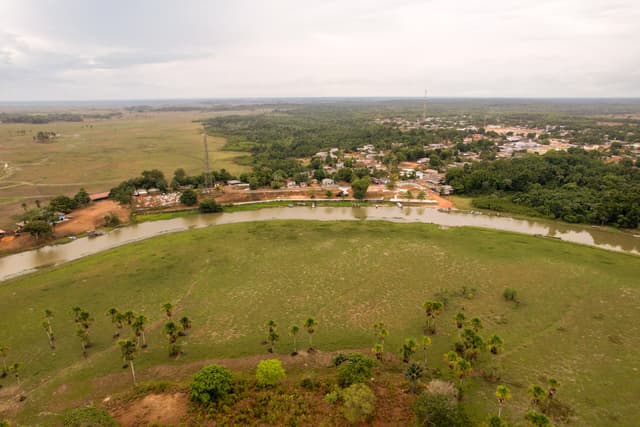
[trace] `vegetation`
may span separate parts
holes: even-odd
[[[343,412],[347,420],[352,424],[364,421],[374,413],[375,409],[375,403],[376,399],[374,394],[368,386],[358,383],[347,387],[342,393],[342,397],[344,401]]]
[[[275,386],[287,376],[280,360],[277,359],[261,360],[257,365],[256,376],[257,384],[262,387],[269,386]]]
[[[104,410],[92,406],[90,407],[83,407],[67,411],[63,419],[63,427],[119,427],[119,424]]]
[[[371,374],[374,364],[373,360],[359,353],[353,353],[348,355],[347,359],[338,365],[338,384],[342,387],[347,387],[353,384],[365,382],[371,378]]]
[[[482,319],[478,334],[486,344],[494,333],[506,344],[496,356],[486,347],[471,361],[473,372],[462,379],[464,389],[461,403],[475,424],[486,420],[489,413],[498,413],[495,391],[498,384],[510,385],[512,397],[502,408],[502,418],[523,424],[530,403],[526,386],[537,383],[545,389],[547,398],[535,410],[551,419],[554,424],[561,423],[555,403],[546,415],[551,386],[546,379],[557,378],[562,384],[550,399],[572,409],[571,423],[594,426],[618,416],[616,423],[639,418],[635,397],[640,391],[628,368],[634,366],[634,348],[640,345],[633,320],[636,308],[638,257],[514,234],[466,228],[441,229],[425,224],[360,223],[275,221],[266,223],[226,225],[161,236],[8,281],[0,287],[0,300],[5,302],[0,320],[0,342],[9,348],[7,366],[20,360],[22,389],[28,397],[11,421],[20,424],[61,425],[63,407],[97,401],[131,387],[131,372],[120,368],[122,355],[112,336],[119,329],[123,338],[135,335],[125,319],[121,330],[111,320],[108,309],[125,305],[128,311],[149,317],[145,329],[149,346],[134,359],[138,383],[154,378],[182,381],[209,359],[251,357],[264,351],[264,321],[271,318],[279,325],[290,325],[312,315],[320,327],[313,335],[313,345],[324,351],[368,349],[378,340],[371,325],[382,321],[390,333],[384,337],[386,359],[372,367],[362,380],[374,390],[391,377],[406,388],[405,369],[397,352],[406,337],[417,337],[421,347],[425,321],[424,301],[447,301],[428,349],[428,367],[423,367],[421,349],[410,359],[424,368],[424,377],[459,384],[458,372],[449,369],[442,356],[459,342],[474,345],[474,334],[458,335],[460,331],[473,330],[471,318]],[[287,368],[287,378],[276,388],[259,391],[248,386],[236,392],[246,405],[262,408],[286,402],[280,391],[296,395],[290,402],[305,402],[305,391],[292,386],[304,373],[302,356],[294,358],[301,364]],[[186,313],[195,326],[188,330],[188,350],[175,359],[168,359],[163,324],[169,320],[162,304],[172,300],[171,318],[181,332],[180,318]],[[73,304],[96,317],[90,327],[91,343],[86,360],[81,356],[73,315],[66,314]],[[41,325],[45,308],[57,314],[52,322],[56,337],[56,357],[51,357]],[[502,298],[502,291],[517,284],[522,303],[518,307]],[[337,383],[340,367],[321,371],[320,383]],[[279,343],[272,358],[291,351],[290,344]],[[454,320],[457,312],[466,313],[463,328],[458,329]],[[4,390],[17,383],[11,372],[2,382]],[[317,386],[319,399],[331,391],[331,384]],[[494,365],[499,367],[498,377],[483,379]],[[403,268],[393,268],[389,254],[402,261]],[[471,299],[465,296],[460,287],[476,288]],[[64,384],[65,393],[49,399]],[[336,295],[347,295],[338,305]],[[378,398],[376,418],[383,402]],[[598,401],[597,409],[585,399]]]
[[[417,424],[421,425],[439,427],[468,427],[472,426],[472,422],[461,406],[460,406],[455,398],[449,395],[439,393],[423,392],[414,405],[414,411],[416,415]]]
[[[232,373],[227,369],[218,365],[210,365],[201,369],[193,378],[190,384],[190,399],[195,402],[205,405],[217,402],[226,397],[232,389]]]

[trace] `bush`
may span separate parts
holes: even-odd
[[[199,208],[200,212],[203,213],[210,213],[221,212],[223,209],[221,205],[219,204],[214,200],[205,200],[200,203]]]
[[[338,366],[338,384],[342,387],[348,387],[353,384],[365,382],[371,378],[371,371],[374,364],[373,360],[359,353],[353,353],[349,355],[347,360]]]
[[[340,354],[336,355],[332,361],[332,366],[337,367],[341,365],[344,362],[348,360],[348,356],[347,355],[343,353],[338,353]]]
[[[353,424],[363,421],[372,415],[375,409],[375,403],[376,399],[374,394],[369,387],[363,384],[354,384],[343,391],[342,396],[344,401],[343,412],[348,421]]]
[[[413,408],[418,425],[426,425],[436,427],[466,427],[472,425],[469,418],[454,398],[446,394],[425,392],[420,395],[414,404]]]
[[[119,425],[106,411],[93,407],[72,409],[66,413],[63,419],[63,426],[68,427],[119,427]]]
[[[514,289],[510,288],[506,288],[503,293],[503,296],[506,301],[512,301],[516,302],[517,300],[517,291]]]
[[[324,400],[328,403],[332,404],[336,404],[341,398],[341,394],[339,390],[333,390],[325,395]]]
[[[194,377],[190,385],[190,400],[206,405],[212,402],[216,402],[225,397],[230,392],[232,383],[232,374],[230,370],[218,365],[209,365],[200,370]]]
[[[193,206],[197,204],[197,195],[195,191],[191,189],[186,189],[181,193],[180,198],[180,203],[181,203],[187,206]]]
[[[117,215],[113,213],[110,213],[104,217],[105,222],[105,226],[110,227],[114,227],[120,225],[121,221]]]
[[[264,360],[259,362],[256,372],[256,378],[259,386],[276,386],[280,381],[286,377],[286,373],[279,359],[270,359],[268,360]]]

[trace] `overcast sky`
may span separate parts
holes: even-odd
[[[640,97],[640,2],[636,0],[369,0],[360,1],[282,0],[206,0],[58,0],[52,1],[0,0],[0,101],[173,98],[329,96],[421,96],[427,87],[432,96]]]

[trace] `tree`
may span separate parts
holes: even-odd
[[[552,425],[549,419],[546,415],[531,410],[525,415],[525,419],[530,426],[539,427],[548,427]]]
[[[76,334],[80,340],[81,345],[82,353],[84,357],[87,357],[87,350],[89,343],[89,335],[87,330],[83,328],[78,328],[76,332]]]
[[[202,213],[212,213],[221,212],[223,211],[223,207],[214,200],[203,200],[199,205],[199,211]]]
[[[2,357],[3,363],[3,371],[1,377],[3,378],[7,376],[8,372],[7,360],[6,359],[9,351],[8,347],[4,345],[0,345],[0,357]]]
[[[471,420],[453,396],[439,393],[423,392],[414,403],[413,408],[416,417],[417,425],[421,426],[438,427],[468,427],[472,426]]]
[[[423,375],[423,368],[416,363],[411,363],[405,371],[405,378],[409,381],[410,385],[411,391],[415,393],[417,384]]]
[[[460,329],[462,328],[466,320],[466,319],[465,315],[461,312],[460,312],[456,314],[455,321],[457,328]]]
[[[196,192],[191,189],[187,189],[183,191],[182,192],[180,196],[180,203],[181,203],[187,206],[192,206],[196,205],[198,201]]]
[[[42,220],[33,220],[28,222],[27,222],[23,228],[23,232],[27,232],[38,240],[43,238],[47,238],[51,236],[53,232],[52,226],[49,222]]]
[[[91,203],[91,199],[89,195],[84,188],[80,188],[80,190],[75,195],[73,199],[77,207],[84,207],[90,204]]]
[[[80,339],[83,356],[87,357],[87,348],[89,348],[91,344],[90,341],[89,329],[94,319],[91,317],[90,313],[84,310],[77,306],[72,308],[72,313],[74,317],[74,321],[77,325],[76,336]]]
[[[552,377],[547,380],[548,386],[548,400],[551,401],[554,397],[560,384],[558,380]]]
[[[415,353],[417,348],[416,341],[412,338],[406,338],[401,348],[401,354],[403,358],[403,362],[405,363],[409,363],[411,358]]]
[[[179,329],[176,323],[172,321],[165,322],[165,324],[163,329],[165,336],[169,342],[169,356],[171,357],[178,356],[180,352],[180,348],[177,342],[179,335]]]
[[[442,311],[444,308],[444,303],[437,301],[427,301],[422,305],[425,310],[426,320],[426,330],[432,334],[436,332],[436,326],[435,321],[437,317]]]
[[[133,362],[135,358],[137,351],[137,347],[136,342],[130,339],[117,341],[121,351],[122,357],[126,367],[127,362],[130,366],[134,387],[136,384],[136,378],[134,366]]]
[[[344,416],[351,424],[355,424],[364,421],[374,413],[375,407],[376,397],[369,387],[364,384],[354,384],[346,388],[342,393],[342,397],[344,401],[343,412]]]
[[[169,302],[163,304],[162,308],[168,318],[171,318],[172,316],[173,305]]]
[[[354,179],[351,184],[353,195],[355,199],[362,200],[366,199],[367,191],[370,184],[370,179],[367,175],[363,177],[358,179]]]
[[[504,344],[502,338],[495,334],[488,339],[487,343],[489,347],[490,352],[495,355],[499,353],[502,349]]]
[[[352,353],[347,356],[346,360],[339,364],[338,369],[338,384],[342,387],[347,387],[353,384],[364,382],[371,378],[371,371],[374,364],[373,360],[359,353]]]
[[[18,387],[22,386],[21,385],[21,379],[19,369],[20,371],[20,364],[16,362],[9,367],[9,370],[12,372],[18,383]]]
[[[272,353],[275,351],[275,345],[276,343],[279,339],[279,335],[277,332],[277,325],[275,321],[271,320],[270,320],[266,323],[267,335],[267,340],[270,344],[269,352]]]
[[[427,366],[427,348],[431,346],[432,342],[431,338],[427,336],[423,336],[422,339],[423,358],[423,362],[425,367]]]
[[[499,385],[496,389],[495,395],[498,400],[499,407],[498,412],[498,417],[501,417],[501,413],[503,406],[505,402],[511,399],[511,393],[508,387],[504,385]]]
[[[262,387],[277,385],[280,381],[286,377],[286,373],[279,359],[270,359],[268,360],[263,360],[258,363],[256,374],[257,384]]]
[[[300,328],[296,325],[292,325],[289,329],[289,334],[293,339],[293,350],[292,355],[297,355],[297,350],[296,339],[297,335],[299,332]]]
[[[130,310],[123,313],[122,312],[122,316],[123,320],[127,323],[127,325],[131,326],[135,319],[135,315],[132,310],[131,312]]]
[[[120,336],[120,330],[122,327],[122,317],[117,309],[112,307],[107,311],[106,315],[110,317],[112,323],[116,328],[116,330],[114,334],[113,333],[113,338],[116,338]]]
[[[185,334],[186,334],[186,330],[191,328],[192,327],[192,323],[190,319],[188,317],[184,316],[179,320],[179,321],[182,328],[182,333]]]
[[[53,313],[50,309],[45,309],[44,315],[44,319],[42,325],[44,329],[48,339],[51,349],[56,349],[55,338],[53,331],[51,321],[53,317]]]
[[[384,344],[380,343],[375,343],[371,350],[372,352],[378,360],[382,360],[384,351]]]
[[[141,348],[146,348],[147,346],[145,332],[145,327],[148,319],[143,315],[138,315],[133,321],[131,325],[137,341],[137,345]]]
[[[384,341],[386,337],[387,337],[389,333],[384,323],[382,322],[378,322],[373,324],[374,335],[379,343],[384,344]]]
[[[317,322],[312,318],[310,317],[305,321],[304,326],[307,331],[309,335],[309,351],[313,350],[312,337],[315,332],[317,326]]]
[[[228,369],[218,365],[210,365],[203,368],[195,374],[190,385],[190,400],[205,405],[217,402],[227,396],[230,392],[232,388],[232,373]]]
[[[77,208],[77,204],[75,200],[69,197],[62,195],[60,195],[55,197],[49,202],[49,206],[53,211],[57,211],[65,213],[68,213]]]
[[[417,196],[419,200],[424,200],[426,198],[426,194],[424,190],[423,192],[422,189],[418,194],[418,196]]]
[[[547,396],[547,392],[543,387],[534,384],[529,386],[528,391],[528,395],[530,402],[532,406],[540,406]]]
[[[463,358],[459,358],[456,363],[454,367],[454,372],[458,378],[460,387],[462,387],[463,382],[464,378],[470,374],[472,370],[472,366],[470,362]]]
[[[481,320],[477,317],[475,317],[470,320],[470,324],[474,332],[476,333],[480,332],[478,331],[483,328]]]

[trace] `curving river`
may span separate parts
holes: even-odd
[[[628,233],[618,233],[603,229],[550,221],[524,220],[507,217],[480,215],[457,211],[443,212],[433,208],[413,207],[402,208],[386,206],[377,208],[373,207],[352,208],[348,207],[320,207],[268,208],[251,211],[228,213],[186,216],[168,220],[147,222],[116,229],[102,236],[94,238],[81,238],[66,244],[49,246],[0,258],[0,281],[31,272],[39,268],[56,265],[129,243],[163,234],[216,225],[247,222],[291,219],[302,220],[379,220],[397,222],[420,222],[452,227],[461,226],[471,226],[558,238],[562,240],[610,250],[640,255],[640,238]]]

